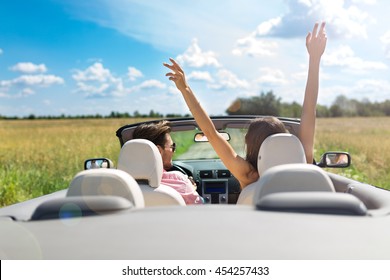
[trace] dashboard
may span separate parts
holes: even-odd
[[[238,181],[224,165],[219,159],[204,159],[200,160],[192,160],[174,161],[174,166],[183,169],[188,176],[192,176],[197,186],[197,192],[203,197],[206,204],[236,204],[239,195],[241,191],[241,189]]]

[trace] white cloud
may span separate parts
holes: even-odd
[[[88,97],[121,97],[131,93],[141,91],[153,89],[162,89],[166,88],[166,84],[154,79],[144,81],[141,83],[132,87],[125,87],[122,78],[114,76],[110,70],[104,67],[102,63],[97,62],[84,70],[74,69],[75,74],[72,76],[78,86],[76,92],[82,92]],[[140,77],[144,75],[140,71],[133,67],[128,67],[128,77]]]
[[[372,5],[376,4],[378,2],[375,0],[351,0],[351,2],[356,3],[360,4],[358,3],[360,3]]]
[[[325,53],[323,57],[323,61],[324,65],[329,66],[336,66],[345,67],[352,70],[360,70],[358,71],[367,70],[383,70],[388,68],[387,65],[381,62],[372,61],[364,60],[361,58],[356,56],[353,50],[349,46],[345,45],[342,45],[330,52]]]
[[[60,77],[53,75],[45,75],[39,74],[41,75],[23,75],[11,80],[6,80],[0,81],[0,86],[3,87],[22,86],[20,87],[27,86],[36,86],[47,87],[56,84],[63,84],[64,80]]]
[[[256,80],[257,83],[269,85],[276,85],[287,84],[287,81],[284,74],[281,70],[267,67],[262,67],[264,68],[260,68],[261,73],[262,73],[260,77]]]
[[[387,100],[388,98],[388,94],[390,91],[390,82],[386,80],[364,79],[356,82],[354,89],[355,94],[359,95],[359,94],[371,100],[382,101],[386,98]]]
[[[23,75],[17,78],[12,80],[12,83],[15,84],[25,86],[40,86],[45,87],[50,86],[56,84],[63,84],[64,82],[63,78],[53,75],[44,75],[41,74],[37,75]]]
[[[245,80],[239,79],[235,74],[230,71],[225,69],[222,69],[217,72],[216,77],[218,81],[217,82],[210,85],[210,88],[217,90],[228,89],[234,89],[239,88],[246,89],[250,87],[249,83]]]
[[[118,96],[122,96],[126,94],[126,90],[124,86],[121,78],[118,78],[111,74],[110,69],[104,68],[103,64],[99,62],[95,62],[94,64],[84,70],[77,69],[73,71],[76,73],[71,76],[76,81],[77,85],[76,92],[81,92],[85,93],[89,97],[97,97]]]
[[[373,23],[374,19],[367,13],[356,5],[351,4],[348,6],[346,5],[346,1],[341,1],[335,0],[331,1],[325,0],[314,1],[313,10],[314,14],[318,14],[320,16],[319,19],[324,19],[328,24],[328,30],[331,36],[342,38],[367,38],[367,23]]]
[[[0,97],[11,98],[19,98],[29,96],[35,94],[35,91],[29,87],[20,87],[10,88],[9,86],[2,88],[1,87],[3,85],[0,85],[0,93]]]
[[[160,89],[164,89],[166,86],[167,85],[157,80],[151,79],[153,80],[149,80],[145,81],[138,85],[132,88],[133,89],[138,90],[151,89],[155,88]]]
[[[232,52],[234,55],[241,56],[246,55],[255,57],[262,56],[272,56],[276,54],[275,50],[278,48],[278,44],[274,41],[267,40],[262,38],[270,33],[272,29],[277,27],[281,22],[281,18],[277,17],[261,23],[256,29],[256,30],[249,35],[236,41],[236,46]]]
[[[323,20],[327,22],[327,28],[328,37],[333,39],[340,38],[367,38],[367,25],[375,21],[372,17],[357,5],[367,4],[371,4],[372,1],[356,1],[353,3],[341,0],[295,0],[293,1],[288,1],[288,12],[280,16],[261,22],[254,31],[247,36],[238,40],[235,47],[232,52],[234,55],[241,56],[246,55],[254,57],[275,55],[279,45],[276,41],[271,41],[270,38],[291,38],[296,37],[303,38],[307,33],[312,31],[312,25],[316,22]]]
[[[383,34],[380,38],[380,39],[384,46],[385,52],[386,57],[389,58],[390,58],[390,30],[389,30]]]
[[[89,57],[86,61],[86,62],[91,64],[94,63],[99,62],[101,63],[103,61],[102,58],[92,57],[90,59]]]
[[[240,79],[232,72],[226,69],[221,68],[222,66],[218,61],[215,53],[210,51],[206,52],[202,51],[198,44],[197,39],[193,39],[191,44],[186,51],[182,54],[177,56],[177,61],[182,65],[186,65],[193,68],[212,67],[217,71],[214,75],[214,79],[211,72],[205,71],[194,71],[188,74],[187,77],[188,80],[199,81],[203,81],[207,83],[208,87],[215,90],[230,89],[242,88],[243,89],[249,88],[249,84],[246,80]]]
[[[262,39],[258,39],[256,33],[252,33],[252,34],[244,38],[238,40],[235,47],[232,52],[233,55],[241,56],[246,55],[255,57],[262,56],[272,56],[276,54],[275,50],[278,48],[278,43],[271,41]]]
[[[199,68],[207,66],[220,67],[221,65],[218,61],[215,53],[211,51],[203,52],[199,46],[198,43],[198,39],[194,38],[191,43],[191,44],[183,54],[177,56],[177,61],[183,66],[185,65],[196,68]]]
[[[343,95],[350,99],[354,99],[359,100],[367,99],[373,102],[382,102],[389,99],[390,86],[390,82],[386,80],[374,79],[363,79],[358,81],[352,85],[343,86],[339,85],[335,85],[327,87],[321,89],[321,93],[319,96],[319,104],[329,106],[333,103],[337,96]]]
[[[105,91],[109,88],[109,84],[105,83],[94,85],[93,85],[86,83],[81,82],[77,83],[77,87],[78,85],[77,91],[86,93],[87,96],[92,97],[100,96],[103,97],[107,95]]]
[[[10,66],[10,70],[28,74],[39,73],[43,73],[47,72],[47,67],[43,64],[36,64],[29,62],[20,62],[11,67]]]
[[[24,88],[21,92],[23,96],[24,96],[32,95],[36,92],[30,88]]]
[[[271,29],[277,28],[281,23],[282,19],[281,17],[277,17],[261,23],[257,28],[255,34],[258,36],[263,36],[268,34],[273,30]]]
[[[58,76],[49,74],[35,74],[38,73],[43,73],[47,71],[46,65],[42,64],[37,65],[30,62],[21,62],[23,63],[18,63],[8,69],[12,71],[16,71],[21,72],[25,74],[12,79],[6,80],[0,80],[0,87],[1,97],[19,98],[35,94],[37,88],[45,88],[50,87],[56,85],[60,85],[64,84],[64,79]]]
[[[213,78],[212,78],[210,73],[206,71],[194,71],[187,75],[187,80],[204,81],[209,82],[213,82]]]
[[[350,1],[338,0],[296,0],[292,1],[288,1],[289,8],[287,13],[279,17],[262,22],[257,28],[255,32],[258,36],[270,36],[287,38],[294,37],[300,37],[310,31],[314,22],[323,20],[327,22],[327,29],[330,37],[349,38],[367,38],[367,24],[375,21],[369,14]],[[371,4],[372,1],[361,1],[357,4]]]
[[[171,86],[168,86],[167,90],[168,94],[176,95],[177,94],[181,94],[181,92],[176,88],[178,87],[174,86],[170,85]]]
[[[142,72],[134,67],[128,67],[128,76],[130,80],[130,81],[134,81],[138,78],[144,77],[143,76]]]
[[[96,62],[85,70],[84,71],[76,69],[74,75],[72,75],[73,79],[79,82],[94,81],[104,82],[106,81],[113,80],[114,78],[111,74],[109,69],[104,68],[103,64],[99,62]]]
[[[138,85],[134,86],[131,88],[129,90],[130,93],[142,91],[144,91],[156,89],[164,89],[168,86],[167,85],[157,80],[151,79],[153,80],[149,80],[145,81]]]

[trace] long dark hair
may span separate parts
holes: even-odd
[[[271,117],[265,117],[257,118],[251,121],[250,125],[249,125],[247,133],[245,137],[246,149],[246,159],[257,171],[257,159],[259,150],[261,145],[266,138],[271,135],[279,133],[284,133],[289,132],[284,125],[280,120],[275,117],[269,116]]]

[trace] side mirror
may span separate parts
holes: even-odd
[[[110,159],[104,158],[93,158],[85,160],[84,165],[84,170],[100,168],[114,168],[114,164],[113,163]]]
[[[317,164],[319,167],[338,168],[345,168],[350,166],[351,162],[351,157],[349,153],[345,152],[327,152],[322,155],[320,162]]]
[[[205,136],[203,132],[198,132],[200,133],[196,133],[194,137],[194,142],[208,142],[208,140],[207,136]],[[230,134],[226,132],[219,132],[220,135],[227,141],[228,141],[232,138],[230,138]]]

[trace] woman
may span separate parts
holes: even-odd
[[[257,119],[250,124],[245,140],[247,149],[247,155],[245,160],[236,153],[228,142],[219,134],[208,115],[199,102],[186,81],[184,72],[178,63],[170,58],[171,64],[164,63],[163,65],[172,71],[165,75],[176,84],[176,86],[182,94],[186,103],[197,123],[224,164],[232,173],[240,183],[242,189],[259,178],[257,167],[257,157],[260,146],[266,137],[273,134],[287,132],[282,122],[273,117],[261,118]],[[299,137],[305,151],[307,163],[313,163],[314,132],[315,128],[316,106],[318,96],[320,59],[325,50],[327,39],[325,29],[325,22],[323,22],[318,32],[319,23],[315,23],[312,34],[310,31],[306,37],[306,47],[309,54],[309,65],[308,76],[302,110]]]

